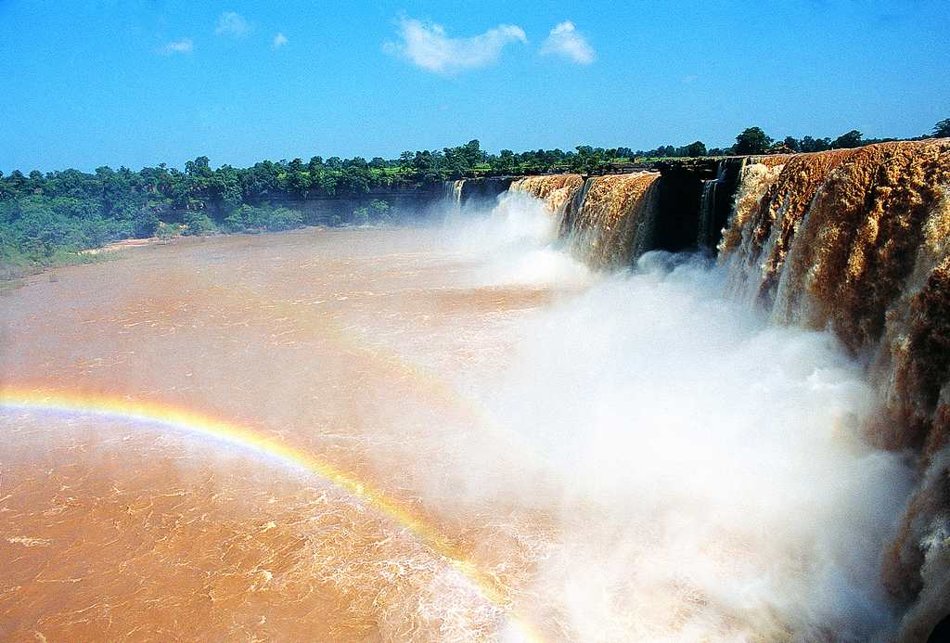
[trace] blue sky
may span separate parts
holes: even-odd
[[[572,148],[580,144],[644,148],[702,140],[710,146],[729,145],[742,128],[759,124],[772,136],[836,136],[856,127],[867,136],[918,136],[950,114],[950,10],[945,0],[877,3],[864,1],[742,2],[458,2],[325,0],[268,2],[141,0],[68,1],[0,0],[0,170],[92,169],[101,165],[139,167],[165,162],[180,168],[188,159],[207,154],[213,166],[312,156],[396,156],[403,150],[442,148],[478,138],[486,149]]]

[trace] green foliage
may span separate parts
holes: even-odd
[[[184,218],[184,229],[182,233],[189,236],[200,236],[214,233],[217,229],[214,223],[207,215],[202,212],[188,212]]]
[[[933,137],[940,138],[950,137],[950,119],[945,119],[936,123],[932,131]]]
[[[392,214],[391,208],[388,202],[378,199],[373,199],[368,206],[359,207],[353,211],[351,218],[351,222],[356,225],[361,225],[382,224],[390,222]],[[343,221],[337,220],[334,225],[340,225]]]
[[[232,212],[224,221],[225,229],[232,232],[250,232],[255,233],[265,231],[279,231],[291,229],[302,225],[302,216],[300,212],[284,207],[258,207],[245,204]]]
[[[280,207],[270,210],[265,222],[265,229],[269,231],[279,231],[293,229],[302,225],[302,217],[301,212],[284,207]]]
[[[686,156],[691,157],[699,157],[707,155],[707,149],[704,143],[700,141],[696,141],[687,146],[687,152]]]
[[[767,136],[761,128],[757,127],[750,127],[741,132],[736,138],[736,142],[733,148],[734,154],[764,154],[773,141],[773,139]]]
[[[831,142],[830,138],[816,139],[810,136],[804,136],[801,140],[799,147],[801,152],[815,152],[827,150],[831,148]]]
[[[844,148],[853,148],[858,147],[864,144],[862,138],[863,136],[861,132],[857,130],[851,130],[851,131],[840,136],[831,143],[831,148],[835,149]]]
[[[384,200],[374,199],[370,204],[370,209],[373,213],[376,219],[381,220],[385,220],[389,218],[391,209],[389,203]]]
[[[161,242],[166,242],[175,237],[179,236],[182,232],[182,226],[175,224],[171,224],[163,222],[159,222],[156,228],[155,234]]]
[[[159,219],[156,212],[152,209],[147,207],[142,207],[136,214],[132,222],[131,231],[132,236],[136,238],[147,238],[154,235],[159,223]]]
[[[353,211],[352,216],[352,220],[354,224],[359,225],[369,225],[370,219],[369,208],[365,207],[360,207]]]

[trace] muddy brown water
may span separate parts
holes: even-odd
[[[64,413],[5,410],[0,455],[0,638],[7,640],[419,640],[488,638],[509,626],[511,603],[530,568],[530,557],[506,531],[513,524],[539,525],[503,505],[462,507],[425,497],[426,480],[444,466],[435,435],[459,432],[497,439],[497,429],[463,393],[465,381],[490,376],[505,365],[514,339],[511,324],[561,295],[547,288],[473,286],[471,261],[438,245],[438,231],[394,230],[308,230],[274,235],[222,237],[127,249],[114,261],[59,270],[54,281],[43,274],[2,298],[0,369],[5,386],[62,390],[91,397],[109,395],[180,407],[246,426],[331,463],[423,514],[429,524],[495,580],[506,600],[493,601],[395,519],[322,480],[262,456],[148,423]]]

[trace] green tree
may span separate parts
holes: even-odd
[[[202,212],[187,212],[184,218],[184,227],[182,234],[190,236],[199,236],[209,234],[215,231],[215,227],[213,222],[207,215]]]
[[[941,138],[950,137],[950,118],[948,118],[936,123],[932,131],[934,137]]]
[[[505,174],[512,173],[515,169],[516,166],[515,155],[513,151],[508,149],[502,149],[495,163],[495,168],[501,173]]]
[[[696,141],[686,146],[686,156],[691,157],[696,157],[705,156],[707,153],[707,149],[704,143],[700,141]]]
[[[369,223],[370,213],[369,208],[365,207],[360,207],[353,211],[352,216],[353,222],[357,225],[366,225]]]
[[[733,149],[735,154],[761,154],[765,152],[773,141],[760,127],[751,127],[746,129],[736,137],[736,143]]]
[[[150,207],[142,207],[136,214],[132,222],[131,231],[132,235],[137,238],[144,238],[151,237],[155,232],[159,224],[159,220],[156,210]]]
[[[379,222],[385,222],[390,220],[392,214],[390,205],[387,201],[379,199],[373,199],[370,204],[369,209],[373,219]]]
[[[801,139],[800,146],[800,150],[803,152],[816,152],[830,149],[831,142],[829,138],[816,139],[810,136],[806,136]]]
[[[861,146],[863,144],[862,139],[863,136],[861,132],[857,130],[851,130],[835,139],[831,144],[831,148],[835,149],[846,148],[853,148]]]

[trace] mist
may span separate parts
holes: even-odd
[[[876,411],[873,392],[861,370],[830,333],[774,325],[746,302],[728,296],[727,270],[698,255],[645,254],[630,271],[593,274],[570,257],[570,247],[553,239],[556,223],[540,202],[518,194],[502,196],[494,211],[447,223],[449,235],[460,247],[481,252],[487,265],[477,272],[486,285],[566,283],[553,303],[518,321],[514,357],[499,379],[459,373],[455,380],[523,450],[521,471],[509,471],[511,455],[474,439],[460,446],[450,485],[427,490],[442,502],[515,504],[550,517],[551,526],[535,545],[537,573],[523,592],[537,621],[555,624],[557,636],[573,640],[887,639],[895,620],[880,581],[882,549],[895,532],[913,477],[899,456],[868,447],[861,432]]]

